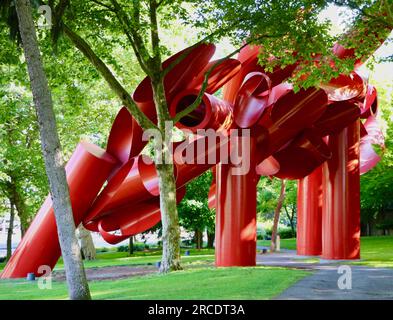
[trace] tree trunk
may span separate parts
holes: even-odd
[[[160,203],[162,227],[162,244],[163,242],[162,259],[160,269],[161,274],[176,270],[181,270],[180,259],[180,233],[176,202],[176,192],[175,181],[173,173],[173,165],[167,164],[157,165],[157,170],[159,178],[160,194]]]
[[[285,180],[281,180],[281,187],[280,194],[274,215],[274,220],[272,230],[271,248],[271,252],[275,252],[276,250],[276,242],[278,225],[280,214],[281,209],[285,198]]]
[[[196,249],[200,250],[201,248],[202,250],[203,244],[203,235],[202,231],[198,230],[195,230],[195,234],[194,237],[196,245]]]
[[[134,251],[134,238],[132,235],[129,239],[129,255],[133,255]]]
[[[27,209],[27,207],[22,195],[18,190],[17,182],[13,176],[11,176],[10,191],[10,196],[12,197],[12,201],[15,207],[20,220],[20,224],[21,236],[23,237],[28,228],[30,224],[29,213]]]
[[[287,208],[287,206],[284,206],[284,209],[288,218],[288,220],[289,220],[292,233],[293,236],[295,236],[295,229],[293,221],[294,217],[294,211],[292,210],[290,215]]]
[[[207,231],[207,248],[211,249],[214,248],[215,232],[211,232]]]
[[[7,235],[7,253],[6,260],[7,262],[10,258],[12,254],[12,238],[14,226],[15,208],[13,203],[10,199],[10,217]]]
[[[171,146],[172,130],[166,130],[167,122],[170,118],[164,90],[163,79],[159,75],[156,80],[152,80],[153,95],[157,113],[158,127],[160,131],[160,135],[161,139],[155,139],[155,163],[159,180],[160,198],[160,202],[162,229],[162,239],[163,245],[162,258],[160,272],[165,273],[176,270],[181,270],[180,259],[180,232],[176,198],[176,184],[174,174],[174,168],[172,150]],[[158,67],[161,68],[161,62]]]
[[[29,74],[31,87],[38,120],[43,155],[52,198],[60,246],[62,254],[70,299],[90,299],[90,294],[82,261],[81,254],[77,239],[75,233],[75,226],[62,154],[58,135],[57,131],[52,99],[40,54],[29,0],[17,0],[15,1],[23,47]]]
[[[82,223],[80,224],[77,230],[76,234],[80,241],[80,245],[84,259],[89,260],[95,260],[96,258],[96,251],[92,237],[91,232],[84,228]]]

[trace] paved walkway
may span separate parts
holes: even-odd
[[[353,300],[364,299],[384,299],[393,300],[393,269],[385,268],[373,268],[362,266],[349,265],[351,269],[352,285],[352,289],[339,289],[338,284],[338,280],[343,274],[338,273],[339,266],[344,265],[348,265],[348,261],[330,261],[315,259],[315,257],[299,257],[294,250],[283,250],[279,253],[269,254],[261,254],[257,256],[257,265],[291,267],[304,269],[312,271],[311,275],[302,279],[279,295],[276,299],[301,299],[324,300],[338,300],[349,299]]]

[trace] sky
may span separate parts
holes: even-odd
[[[331,33],[335,35],[342,33],[346,26],[346,22],[350,20],[352,14],[351,10],[333,5],[329,5],[320,15],[320,19],[323,20],[327,19],[331,21],[332,24]],[[374,65],[374,70],[370,70],[364,65],[360,70],[369,74],[371,82],[374,80],[379,83],[384,82],[393,82],[393,63],[385,63],[387,62]],[[393,55],[393,31],[390,36],[390,41],[385,42],[374,54],[374,56],[377,60],[381,58]],[[216,53],[213,58],[216,59],[224,56],[234,50],[234,48],[230,43],[228,39],[225,39],[216,45],[217,48]]]
[[[338,34],[343,32],[346,25],[346,21],[350,20],[352,14],[350,10],[342,7],[338,7],[334,5],[330,5],[328,8],[323,11],[320,15],[320,19],[329,19],[332,24],[332,28],[331,32],[334,34]],[[374,70],[372,71],[365,66],[360,69],[363,71],[368,71],[370,74],[370,78],[378,82],[387,81],[393,81],[393,63],[388,63],[380,63],[374,66]],[[390,41],[386,41],[374,54],[374,58],[378,59],[386,57],[393,55],[393,31],[389,37]]]

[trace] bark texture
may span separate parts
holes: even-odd
[[[90,294],[83,265],[79,245],[75,233],[75,227],[65,170],[56,125],[51,94],[42,63],[29,0],[16,0],[15,2],[17,11],[20,31],[29,74],[31,87],[38,120],[43,155],[52,198],[58,233],[59,241],[63,258],[69,294],[70,299],[90,299]]]
[[[10,201],[10,217],[8,229],[7,234],[7,253],[6,260],[7,262],[10,258],[12,254],[12,238],[14,226],[15,209],[14,205],[12,201]]]
[[[272,253],[276,251],[276,245],[277,233],[278,225],[280,214],[283,204],[283,202],[285,198],[285,180],[281,180],[281,187],[280,194],[274,215],[274,220],[272,230],[271,249]]]
[[[153,96],[157,112],[158,126],[162,139],[155,139],[155,145],[156,167],[159,181],[160,195],[160,202],[162,230],[163,251],[160,272],[165,273],[176,270],[181,270],[180,259],[180,232],[176,198],[176,186],[174,174],[174,165],[172,159],[171,136],[172,132],[166,129],[166,121],[170,120],[162,78],[160,74],[157,78],[152,80]]]
[[[10,188],[9,186],[10,198],[11,198],[16,210],[20,220],[20,224],[21,236],[23,237],[29,226],[31,221],[30,220],[29,213],[23,196],[18,189],[17,182],[13,175],[9,175],[11,176]]]
[[[196,249],[202,249],[203,245],[203,235],[202,231],[198,230],[195,230],[194,237],[196,245]]]
[[[132,235],[129,239],[129,255],[133,255],[134,251],[134,238]]]
[[[214,248],[215,234],[215,232],[207,232],[207,247],[211,249],[212,248]]]
[[[78,238],[80,242],[80,246],[83,254],[84,259],[89,260],[95,260],[96,258],[96,250],[92,237],[91,232],[84,228],[82,224],[80,224],[76,232]]]

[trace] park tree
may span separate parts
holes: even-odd
[[[278,225],[280,224],[288,226],[291,228],[291,235],[293,238],[296,234],[297,195],[297,180],[285,180],[285,190],[282,189],[283,182],[281,179],[265,177],[261,177],[257,187],[257,205],[258,219],[263,222],[270,221],[274,222],[276,216],[278,222],[277,225],[277,234],[281,234]],[[280,215],[277,210],[280,205],[280,197],[283,193],[283,200],[281,204]]]
[[[194,238],[197,250],[203,248],[203,233],[206,229],[208,241],[208,247],[212,248],[213,246],[215,230],[215,214],[214,210],[209,208],[208,203],[208,195],[210,186],[212,179],[212,175],[211,171],[208,171],[203,174],[189,183],[186,188],[186,194],[178,206],[179,217],[180,225],[186,229],[194,232]]]
[[[43,155],[53,203],[60,245],[64,262],[70,299],[90,299],[90,294],[84,270],[78,243],[75,234],[75,227],[68,187],[64,166],[64,162],[57,130],[52,98],[44,68],[42,62],[36,34],[32,11],[28,0],[16,0],[15,4],[18,20],[19,30],[29,75],[32,93],[37,114]]]
[[[284,179],[280,179],[280,191],[279,196],[276,207],[274,213],[273,225],[272,230],[271,251],[275,252],[277,248],[277,237],[278,225],[280,217],[280,213],[285,199],[285,192],[286,180]]]
[[[80,242],[80,245],[82,253],[84,259],[89,260],[95,260],[96,258],[96,250],[92,237],[91,232],[84,228],[83,224],[80,224],[76,231],[77,236]]]
[[[290,180],[286,181],[286,193],[285,198],[283,203],[283,207],[285,214],[286,220],[290,227],[292,232],[292,237],[296,237],[296,232],[297,210],[297,181],[295,180]]]

